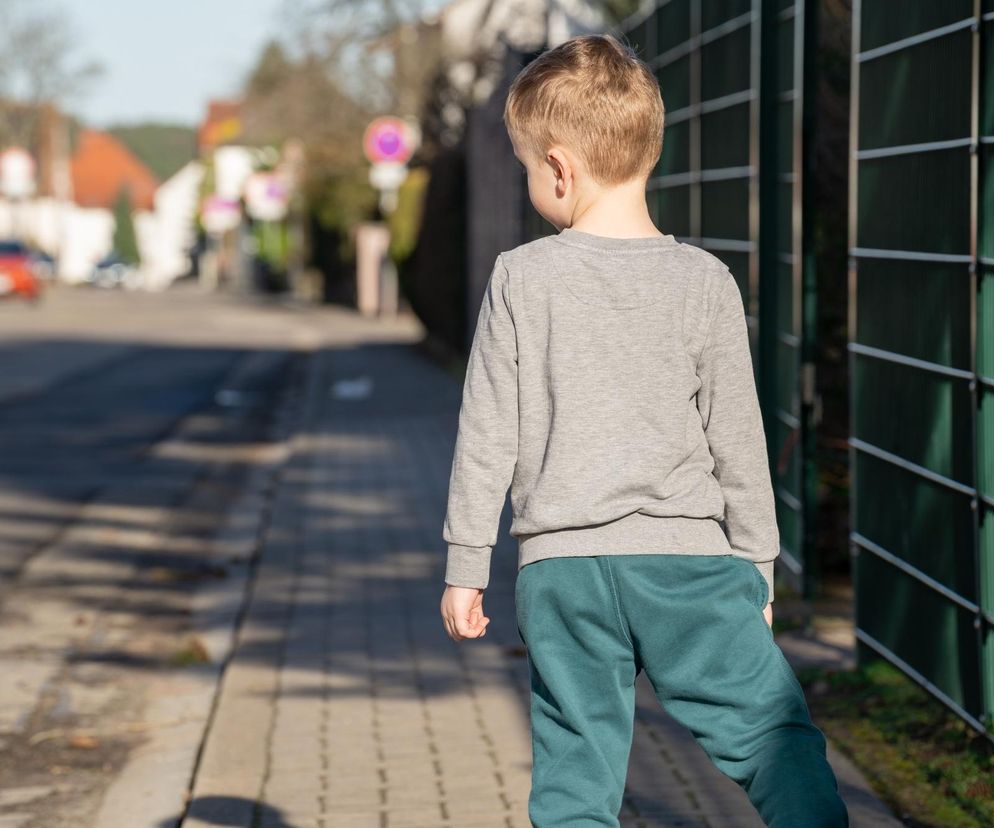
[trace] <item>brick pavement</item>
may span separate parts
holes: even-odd
[[[526,828],[530,768],[526,663],[516,632],[513,597],[517,543],[508,535],[509,509],[503,515],[486,606],[492,621],[484,640],[455,643],[446,637],[438,611],[443,586],[444,546],[440,537],[462,385],[422,354],[387,322],[363,322],[343,310],[327,316],[328,345],[316,351],[306,396],[305,427],[294,440],[264,541],[258,572],[237,648],[226,672],[183,828],[225,824],[261,828]],[[742,791],[714,768],[688,732],[661,710],[643,674],[638,677],[637,724],[622,818],[624,828],[762,826]]]

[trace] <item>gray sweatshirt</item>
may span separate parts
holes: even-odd
[[[510,484],[512,515],[510,534],[518,539],[518,567],[548,557],[623,554],[735,554],[756,564],[773,594],[773,567],[780,548],[774,501],[741,294],[732,275],[719,258],[669,235],[621,240],[566,228],[559,233],[524,244],[497,256],[480,308],[464,380],[443,531],[447,547],[446,584],[486,589],[500,516]]]

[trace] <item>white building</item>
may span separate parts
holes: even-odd
[[[106,254],[112,247],[115,224],[112,212],[106,209],[81,207],[70,201],[47,197],[14,202],[0,198],[0,238],[18,238],[37,246],[58,260],[58,280],[78,284],[86,279],[92,268],[92,263]]]
[[[162,290],[189,271],[190,259],[189,253],[195,241],[195,224],[201,183],[204,175],[204,167],[199,161],[191,161],[158,187],[154,200],[154,211],[139,211],[134,216],[135,231],[142,262],[143,287],[150,290]]]

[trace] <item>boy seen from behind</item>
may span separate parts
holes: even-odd
[[[644,670],[662,707],[688,728],[719,770],[742,786],[765,823],[776,828],[840,828],[849,824],[821,731],[812,723],[801,686],[772,635],[773,571],[779,536],[741,292],[722,260],[656,229],[646,206],[646,183],[661,154],[664,108],[652,71],[628,47],[607,34],[576,37],[540,55],[520,72],[510,89],[503,117],[533,205],[559,232],[498,255],[483,298],[467,365],[443,531],[448,553],[441,613],[446,632],[455,640],[484,637],[489,621],[482,606],[501,512],[510,485],[513,536],[517,538],[516,622],[529,662],[533,768],[528,813],[535,828],[617,827],[632,743],[636,676]]]

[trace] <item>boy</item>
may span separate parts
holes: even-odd
[[[661,153],[664,112],[660,91],[649,68],[612,36],[578,36],[541,55],[523,69],[511,86],[503,117],[516,155],[526,170],[530,202],[560,232],[499,254],[483,298],[465,377],[443,534],[449,550],[440,613],[453,640],[484,637],[488,622],[481,599],[489,581],[490,557],[508,484],[520,554],[515,589],[518,631],[529,657],[533,762],[528,814],[536,828],[618,826],[632,739],[636,675],[643,669],[664,709],[687,727],[718,768],[743,787],[765,823],[776,828],[847,827],[849,817],[827,758],[824,735],[811,721],[802,689],[772,635],[773,569],[779,538],[741,294],[729,270],[717,257],[656,230],[647,210],[644,187]]]

